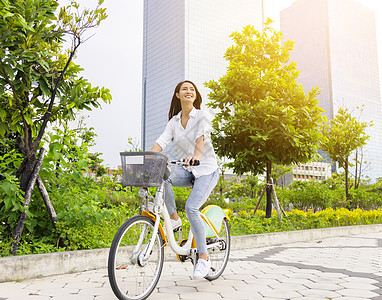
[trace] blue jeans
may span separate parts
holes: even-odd
[[[217,170],[210,174],[201,176],[197,178],[190,172],[180,166],[174,165],[169,178],[165,183],[165,203],[168,210],[169,214],[173,214],[176,210],[175,197],[172,186],[179,187],[187,187],[194,186],[185,205],[186,214],[196,243],[199,254],[207,253],[205,228],[204,223],[199,213],[199,209],[206,201],[213,189],[217,185],[219,178],[219,171]]]

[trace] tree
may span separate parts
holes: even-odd
[[[349,194],[349,166],[354,166],[349,161],[349,157],[356,149],[366,145],[366,141],[371,137],[365,134],[365,128],[374,125],[371,123],[357,121],[357,118],[351,116],[347,108],[339,108],[334,118],[327,123],[322,125],[322,131],[324,138],[321,147],[323,151],[327,152],[328,155],[333,161],[338,162],[340,168],[343,168],[345,172],[345,189],[346,199],[350,201]]]
[[[78,4],[73,0],[69,6],[58,9],[58,1],[50,0],[0,0],[0,136],[12,134],[16,135],[18,147],[23,156],[23,160],[17,171],[16,175],[20,180],[20,188],[24,194],[24,208],[21,213],[15,229],[12,254],[16,254],[19,240],[21,236],[33,188],[36,181],[39,189],[44,199],[50,202],[42,181],[38,174],[43,158],[44,150],[40,145],[47,127],[51,122],[73,119],[77,111],[85,109],[90,110],[94,107],[99,107],[100,101],[109,102],[112,96],[106,88],[93,87],[87,80],[80,76],[81,68],[73,62],[77,49],[88,38],[84,35],[89,29],[97,27],[102,20],[106,18],[105,9],[100,7],[104,0],[99,0],[98,6],[93,10],[87,10],[80,11]],[[69,49],[64,49],[65,37],[71,37],[71,45]]]
[[[213,91],[208,95],[211,100],[209,105],[217,111],[213,124],[214,131],[212,137],[218,155],[232,160],[229,164],[238,175],[250,171],[254,176],[267,170],[267,183],[272,185],[271,176],[272,164],[285,165],[307,162],[315,155],[320,137],[319,127],[323,119],[322,114],[323,110],[318,107],[316,97],[318,93],[318,88],[314,88],[306,95],[302,86],[296,82],[299,73],[296,68],[296,62],[288,63],[289,53],[292,49],[294,44],[290,41],[285,41],[282,45],[282,34],[269,26],[273,22],[268,19],[262,32],[257,31],[251,26],[246,26],[241,33],[235,31],[231,36],[235,44],[226,51],[225,58],[229,63],[226,74],[217,81],[211,81],[205,84]],[[268,188],[266,216],[271,217],[271,190]]]

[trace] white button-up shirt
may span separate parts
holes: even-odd
[[[218,167],[215,153],[211,142],[210,133],[212,128],[211,123],[211,118],[207,112],[193,108],[190,113],[190,118],[187,123],[186,128],[183,127],[181,123],[181,112],[180,112],[170,120],[161,136],[157,139],[156,143],[164,150],[171,141],[175,142],[175,146],[180,159],[185,158],[190,155],[194,155],[196,141],[200,136],[204,136],[204,148],[199,166],[192,167],[188,167],[188,170],[192,172],[196,178],[203,175],[207,175],[212,173],[219,168]]]

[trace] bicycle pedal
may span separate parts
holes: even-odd
[[[209,245],[207,244],[212,244],[217,242],[220,240],[217,238],[206,238],[206,244]]]
[[[174,229],[173,230],[174,233],[179,232],[181,233],[182,231],[182,227],[180,226]],[[166,235],[166,228],[167,227],[163,226],[163,229]]]
[[[177,257],[180,262],[184,262],[190,258],[186,255],[182,255],[176,254]],[[178,244],[181,247],[186,244],[187,240],[188,239],[183,239],[179,241]]]

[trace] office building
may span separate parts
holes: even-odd
[[[371,137],[363,149],[364,161],[370,162],[369,166],[364,166],[364,174],[374,180],[382,175],[382,156],[380,155],[382,147],[382,115],[378,63],[376,33],[375,16],[373,11],[352,0],[297,0],[289,7],[281,12],[280,21],[280,27],[285,40],[291,40],[295,42],[294,50],[290,53],[290,60],[297,62],[297,67],[300,71],[299,80],[307,91],[318,85],[322,93],[317,97],[329,120],[334,117],[339,107],[346,107],[356,117],[360,116],[360,121],[367,122],[373,121],[374,125],[366,130]],[[362,108],[362,114],[357,108]]]
[[[144,0],[144,35],[143,58],[143,95],[142,118],[142,145],[144,150],[149,150],[164,129],[168,121],[168,112],[174,89],[177,83],[186,79],[193,81],[201,92],[204,105],[207,101],[208,89],[204,87],[204,83],[211,80],[218,80],[226,71],[227,63],[224,58],[225,50],[234,43],[229,36],[235,31],[241,31],[245,25],[252,25],[261,30],[263,5],[261,0],[179,0],[175,1],[165,0]]]
[[[322,161],[318,162],[313,161],[308,163],[302,164],[298,164],[294,165],[290,173],[284,175],[276,181],[278,186],[286,186],[290,184],[294,181],[320,181],[328,179],[332,176],[331,168],[331,164],[327,162]]]

